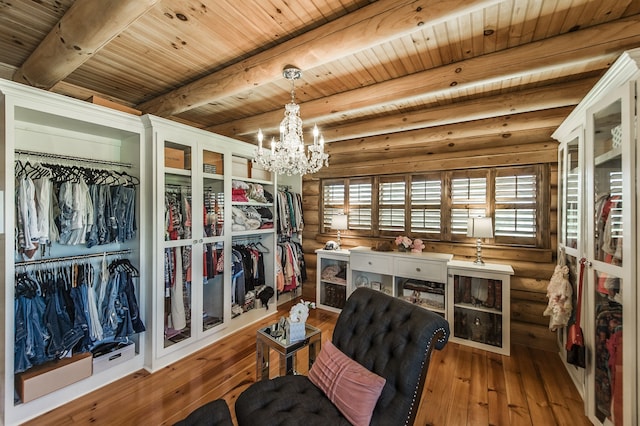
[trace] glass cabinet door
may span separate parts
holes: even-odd
[[[589,110],[587,157],[587,166],[591,176],[588,183],[588,255],[590,262],[590,270],[584,274],[588,276],[587,287],[589,304],[592,308],[588,326],[593,344],[592,362],[588,368],[591,411],[590,415],[593,421],[622,425],[625,414],[631,408],[622,406],[624,395],[631,390],[630,385],[634,380],[624,374],[629,357],[623,356],[623,341],[627,331],[626,317],[633,312],[623,312],[625,301],[635,293],[628,269],[623,266],[632,260],[627,257],[630,251],[632,224],[628,206],[632,182],[629,171],[630,160],[624,151],[631,144],[630,94],[626,85]],[[629,332],[633,334],[635,319],[629,322]]]
[[[192,155],[192,147],[187,145],[165,141],[164,146],[164,276],[164,348],[166,348],[191,337],[192,333],[191,319],[192,315],[192,294],[191,290],[193,257],[193,227],[192,192],[193,186],[191,165]]]
[[[559,208],[561,233],[559,242],[565,248],[577,250],[581,233],[580,224],[580,205],[582,197],[580,191],[581,167],[580,160],[580,137],[578,133],[566,145],[560,152],[560,173],[559,192],[562,198]]]
[[[210,151],[205,149],[202,153],[202,200],[203,204],[202,223],[203,258],[202,269],[202,328],[203,332],[223,323],[224,319],[224,244],[223,240],[224,208],[224,185],[223,154]]]
[[[347,296],[347,290],[348,256],[345,256],[345,259],[338,259],[320,255],[318,256],[319,266],[319,277],[318,281],[319,289],[319,304],[325,306],[338,309],[343,309]]]
[[[502,313],[503,301],[503,280],[468,275],[459,273],[453,275],[454,312],[454,336],[459,339],[470,340],[474,342],[499,348],[503,348],[503,317]]]

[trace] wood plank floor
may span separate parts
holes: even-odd
[[[454,426],[459,425],[520,425],[543,426],[591,425],[583,413],[582,401],[557,354],[513,345],[510,358],[449,342],[443,351],[434,352],[418,413],[416,425]],[[255,330],[262,325],[267,325],[289,310],[287,305],[280,307],[278,315],[253,325],[153,374],[141,371],[110,384],[33,420],[27,425],[171,425],[202,404],[223,397],[229,405],[235,422],[234,403],[240,393],[255,380]],[[337,315],[320,309],[311,310],[309,323],[321,329],[323,342],[330,338]],[[307,354],[303,352],[298,355],[297,371],[306,372],[304,362]],[[272,362],[272,376],[278,364]]]

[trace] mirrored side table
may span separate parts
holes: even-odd
[[[257,331],[256,352],[256,379],[259,380],[269,379],[270,352],[271,348],[279,354],[279,376],[295,374],[295,370],[296,352],[303,348],[308,347],[308,357],[309,369],[311,368],[321,348],[321,330],[305,323],[306,334],[304,339],[294,342],[288,341],[283,329],[276,323],[267,327],[261,328]]]

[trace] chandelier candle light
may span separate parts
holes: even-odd
[[[469,218],[467,226],[467,236],[476,238],[476,255],[477,257],[474,263],[480,265],[484,265],[484,261],[482,260],[481,249],[482,238],[493,238],[493,232],[492,221],[490,217],[476,217],[474,218]]]
[[[328,167],[328,155],[324,151],[324,140],[315,124],[313,130],[313,144],[308,146],[308,155],[305,151],[302,123],[300,116],[300,107],[295,101],[295,81],[301,77],[302,73],[300,69],[288,65],[283,71],[283,76],[291,82],[291,102],[285,105],[284,118],[280,124],[280,140],[272,139],[270,150],[264,149],[262,144],[264,137],[262,130],[258,130],[258,146],[254,152],[253,163],[258,165],[271,172],[282,175],[301,175],[317,172],[323,165]]]

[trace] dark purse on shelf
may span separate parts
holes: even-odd
[[[585,360],[586,352],[582,330],[580,326],[581,308],[582,298],[583,278],[586,259],[582,258],[580,261],[580,271],[578,285],[578,292],[576,314],[575,321],[568,329],[566,346],[567,356],[567,362],[582,368],[585,368]]]

